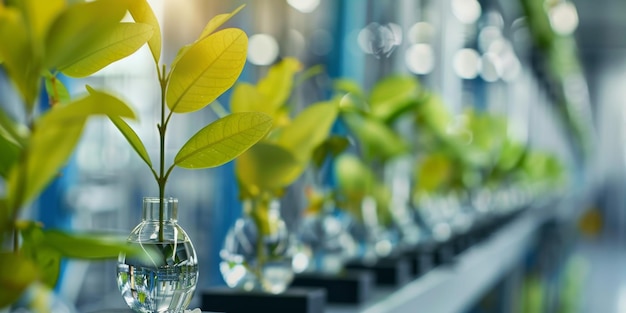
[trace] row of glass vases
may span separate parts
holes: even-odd
[[[417,243],[425,231],[434,241],[444,241],[453,234],[467,231],[475,220],[486,214],[508,213],[531,197],[510,188],[496,192],[484,191],[475,193],[473,198],[451,195],[423,199],[417,204],[418,210],[409,209],[408,199],[391,204],[395,209],[392,213],[395,227],[382,227],[367,217],[359,223],[352,222],[354,231],[348,233],[349,224],[340,215],[332,201],[325,202],[320,212],[305,217],[298,228],[298,239],[290,235],[280,213],[279,202],[275,199],[252,200],[244,202],[244,214],[228,232],[223,248],[220,252],[220,271],[228,287],[249,290],[260,290],[271,293],[281,293],[288,287],[294,277],[294,272],[311,271],[337,274],[349,258],[357,258],[373,260],[387,255],[398,245],[412,245]],[[121,255],[118,261],[117,282],[124,299],[131,309],[137,312],[183,312],[190,302],[198,280],[198,262],[192,242],[186,233],[177,223],[178,200],[174,198],[168,198],[163,200],[163,226],[160,225],[160,202],[158,198],[143,198],[143,220],[130,234],[127,241],[149,252],[150,258],[134,258]],[[362,208],[364,215],[376,210],[374,201],[367,197],[363,201]],[[425,222],[421,230],[415,225],[415,213]]]

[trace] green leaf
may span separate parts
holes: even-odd
[[[44,237],[41,243],[44,246],[59,252],[62,256],[71,258],[84,259],[102,259],[117,258],[120,253],[124,253],[136,255],[141,255],[145,252],[141,248],[130,245],[123,239],[112,235],[103,233],[67,233],[57,230],[44,230]],[[150,257],[155,256],[152,253]]]
[[[49,97],[49,105],[53,106],[59,103],[66,103],[70,101],[70,95],[67,89],[63,84],[56,76],[50,75],[46,75],[44,79],[46,91]]]
[[[55,107],[43,116],[38,123],[43,124],[63,123],[75,120],[83,120],[92,115],[100,114],[101,115],[111,115],[135,119],[135,114],[128,105],[118,98],[105,92],[95,90],[87,84],[88,95],[72,102],[66,105]]]
[[[363,200],[366,195],[371,195],[376,185],[376,180],[374,175],[368,167],[358,158],[351,154],[341,154],[336,160],[334,169],[337,180],[337,187],[338,199],[342,207],[352,212],[358,217],[361,215],[361,205]]]
[[[32,109],[39,90],[39,77],[42,67],[41,57],[35,56],[30,35],[29,34],[23,17],[17,9],[5,7],[0,7],[0,37],[2,42],[11,44],[0,44],[0,59],[3,59],[3,65],[6,69],[9,77],[16,86],[21,95],[27,110],[30,112]]]
[[[347,79],[338,79],[334,80],[333,85],[334,90],[341,91],[342,93],[346,93],[351,94],[356,97],[361,99],[365,99],[365,95],[363,91],[359,85],[355,81]]]
[[[394,118],[407,111],[417,104],[420,88],[417,80],[410,76],[390,76],[376,83],[371,93],[370,98],[371,111],[372,115],[385,122],[391,122]]]
[[[119,23],[107,34],[97,41],[88,46],[82,51],[81,55],[73,59],[72,63],[60,65],[58,70],[71,77],[86,77],[98,71],[112,63],[128,56],[132,54],[147,42],[153,36],[153,28],[151,25],[138,23]]]
[[[153,30],[152,35],[148,41],[148,45],[151,51],[155,64],[159,64],[162,46],[161,31],[160,26],[156,17],[147,0],[131,0],[129,3],[129,10],[134,20],[138,23],[142,23],[146,24],[151,25]]]
[[[35,41],[38,43],[43,43],[43,40],[51,24],[60,13],[66,8],[66,4],[64,0],[51,0],[43,2],[38,0],[21,0],[16,3],[20,8],[23,13],[25,19],[34,36]]]
[[[257,91],[256,87],[248,83],[243,82],[241,83],[237,83],[233,89],[231,97],[230,107],[232,112],[262,112],[272,116],[277,112],[275,110],[266,105],[267,101],[263,95]]]
[[[180,58],[171,72],[167,88],[166,98],[169,109],[174,112],[179,113],[192,112],[205,107],[233,85],[241,73],[246,60],[248,40],[246,34],[239,29],[225,29],[211,35],[192,45]]]
[[[174,162],[177,166],[187,168],[205,168],[218,166],[230,161],[238,156],[249,148],[265,136],[271,127],[272,121],[270,117],[263,113],[257,112],[244,112],[242,113],[234,113],[218,120],[210,124],[199,131],[185,143],[176,156]]]
[[[437,136],[444,136],[452,121],[452,116],[440,97],[433,94],[429,94],[423,103],[416,108],[417,111],[416,116],[416,123],[418,126],[422,126],[423,130],[431,131]]]
[[[144,162],[150,167],[152,167],[152,163],[148,153],[143,143],[134,130],[122,119],[116,116],[108,116],[112,122],[118,129],[137,153]]]
[[[288,125],[282,129],[278,138],[277,143],[292,152],[301,161],[306,163],[312,156],[313,150],[325,140],[328,136],[332,126],[336,119],[338,112],[338,108],[337,103],[332,101],[328,102],[322,102],[311,105],[304,110]]]
[[[433,192],[440,188],[451,179],[452,172],[455,170],[451,161],[444,153],[434,153],[427,155],[421,160],[417,170],[416,185],[415,187],[417,192]]]
[[[134,114],[128,106],[118,99],[110,95],[90,89],[91,94],[67,104],[56,106],[50,110],[37,121],[35,129],[31,136],[27,159],[10,173],[7,188],[11,197],[10,202],[11,207],[20,207],[41,191],[58,173],[69,157],[80,137],[84,125],[89,116],[98,114],[105,115],[110,115],[134,118]]]
[[[267,76],[260,80],[257,84],[257,89],[260,94],[264,95],[267,102],[265,105],[272,111],[276,111],[287,102],[292,90],[295,74],[302,69],[302,65],[296,58],[284,58],[283,60],[269,69]]]
[[[49,248],[42,244],[45,236],[41,224],[30,221],[25,222],[21,221],[19,226],[23,241],[23,245],[20,248],[20,253],[28,257],[34,264],[37,267],[40,281],[50,288],[54,288],[57,282],[60,272],[61,255],[59,252]]]
[[[331,136],[327,138],[323,142],[314,149],[313,154],[312,160],[315,166],[320,167],[322,166],[327,157],[331,156],[334,157],[341,153],[349,146],[349,142],[347,138],[339,136]]]
[[[395,133],[383,123],[375,119],[352,113],[344,113],[342,116],[348,127],[356,136],[362,146],[364,156],[368,159],[376,159],[385,160],[404,153],[408,150],[407,144]]]
[[[16,123],[0,108],[0,136],[2,136],[6,139],[20,146],[24,146],[24,145],[29,134],[29,130],[24,126]]]
[[[257,195],[264,191],[272,191],[286,187],[299,177],[305,167],[291,152],[278,145],[264,142],[260,142],[239,157],[236,161],[235,169],[238,180],[247,192],[253,195]]]
[[[0,153],[0,177],[7,179],[10,169],[17,163],[21,150],[21,148],[13,142],[6,138],[0,133],[0,150],[3,153]]]
[[[4,234],[8,234],[7,230],[8,221],[10,220],[11,216],[11,211],[9,208],[8,204],[8,200],[5,198],[0,198],[0,233]]]
[[[242,9],[246,5],[244,4],[231,13],[218,15],[211,19],[207,24],[199,37],[194,43],[195,43],[204,39],[215,32],[215,30],[225,23]],[[193,44],[189,44],[180,48],[171,65],[172,68],[174,68],[180,59],[188,50]]]
[[[214,17],[209,21],[203,30],[198,40],[201,40],[207,37],[213,33],[221,26],[229,20],[240,11],[245,7],[245,4],[240,6],[230,13],[225,14],[221,14]]]
[[[21,295],[29,285],[35,281],[37,277],[37,271],[35,266],[28,259],[21,255],[7,252],[0,252],[0,290],[3,290],[0,294],[0,308],[3,308],[18,300]]]
[[[65,68],[83,58],[85,51],[87,51],[98,42],[104,39],[114,31],[119,22],[124,16],[128,8],[128,1],[124,0],[100,0],[91,2],[82,2],[72,5],[58,16],[49,29],[45,43],[46,59],[45,65],[49,68]]]

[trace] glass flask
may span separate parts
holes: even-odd
[[[308,266],[302,270],[305,272],[319,272],[331,274],[337,274],[343,269],[346,262],[357,255],[357,244],[348,232],[346,223],[340,219],[339,214],[335,208],[334,200],[326,199],[322,205],[321,211],[307,214],[302,221],[298,231],[300,242],[310,250],[310,259],[307,264]],[[294,269],[298,269],[296,262],[294,258]]]
[[[285,223],[280,214],[280,206],[278,201],[274,199],[253,199],[244,201],[243,216],[237,220],[232,228],[228,231],[223,248],[220,252],[220,271],[224,280],[229,287],[242,289],[247,291],[258,290],[275,294],[282,293],[289,285],[293,279],[294,274],[292,266],[293,242]]]
[[[117,274],[118,287],[125,301],[133,311],[145,313],[161,312],[166,313],[181,313],[186,309],[190,302],[198,280],[198,262],[193,244],[187,234],[177,223],[178,200],[174,198],[163,199],[163,228],[160,235],[160,208],[159,198],[146,196],[143,200],[143,221],[134,228],[127,240],[131,245],[138,245],[146,251],[151,251],[150,257],[134,258],[121,254],[118,259]]]

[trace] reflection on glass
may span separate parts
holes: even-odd
[[[401,28],[399,25],[392,23],[381,25],[377,23],[371,23],[361,30],[358,35],[358,43],[363,52],[370,54],[378,58],[382,56],[389,57],[396,47],[402,43],[402,33]]]

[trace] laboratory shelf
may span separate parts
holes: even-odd
[[[424,275],[399,288],[393,288],[377,289],[369,301],[359,306],[328,305],[326,313],[417,313],[421,312],[434,313],[460,313],[473,305],[492,287],[522,261],[526,253],[532,246],[538,232],[539,227],[549,218],[548,211],[539,209],[527,209],[487,238],[457,256],[453,262],[436,267]]]

